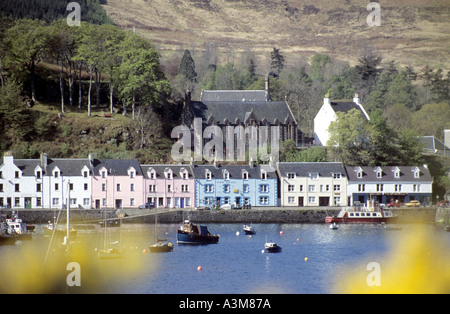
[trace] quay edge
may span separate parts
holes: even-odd
[[[278,207],[280,208],[260,209],[232,210],[202,211],[200,210],[158,209],[158,223],[179,223],[186,219],[201,223],[324,223],[325,217],[337,215],[341,207],[296,208],[290,208]],[[125,223],[154,223],[154,209],[124,209],[116,210],[112,209],[102,210],[89,210],[71,209],[70,214],[72,223],[97,223],[105,218],[110,219],[118,219],[121,213],[124,217],[122,221]],[[433,207],[420,207],[416,208],[399,208],[391,209],[392,212],[399,217],[396,223],[434,223],[435,219],[437,208]],[[43,224],[54,220],[58,215],[60,211],[40,209],[23,209],[15,211],[24,222],[35,224]],[[12,210],[0,210],[0,217],[4,218],[11,217]],[[65,211],[61,211],[59,219],[60,224],[66,222],[66,215]]]

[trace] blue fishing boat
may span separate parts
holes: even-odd
[[[211,244],[218,243],[220,236],[215,234],[213,235],[208,231],[207,226],[202,226],[193,224],[190,220],[185,220],[177,231],[177,244]]]

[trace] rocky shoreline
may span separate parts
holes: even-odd
[[[300,208],[291,209],[287,208],[279,207],[267,209],[225,210],[212,211],[168,209],[158,209],[158,223],[179,223],[186,219],[201,223],[311,223],[323,223],[326,216],[332,216],[338,214],[340,207]],[[153,209],[89,210],[84,210],[74,209],[70,211],[71,222],[76,223],[97,223],[105,218],[110,219],[119,219],[121,216],[124,223],[154,223],[155,218]],[[398,208],[392,209],[393,214],[399,216],[397,223],[434,223],[437,209],[434,207],[419,207],[417,208]],[[24,209],[24,210],[15,211],[24,222],[34,224],[40,224],[47,223],[56,219],[61,223],[66,222],[66,215],[65,211]],[[12,210],[0,210],[0,218],[4,218],[11,217]]]

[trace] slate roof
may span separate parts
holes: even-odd
[[[320,177],[332,177],[336,173],[341,173],[342,177],[346,177],[345,169],[342,163],[338,162],[279,162],[277,164],[279,173],[283,177],[287,177],[287,173],[295,173],[297,177],[309,177],[311,173],[318,173]]]
[[[228,102],[256,101],[262,102],[266,101],[266,94],[265,90],[203,90],[201,96],[200,101],[205,102],[215,101]]]
[[[261,167],[257,166],[252,167],[248,165],[225,165],[223,166],[219,165],[216,167],[213,165],[196,165],[192,168],[196,179],[206,179],[206,170],[210,170],[213,179],[224,179],[223,171],[225,170],[229,172],[229,179],[242,179],[243,175],[242,174],[244,170],[248,172],[248,179],[261,179]],[[277,179],[276,172],[266,172],[267,179]]]
[[[281,123],[286,123],[288,118],[297,123],[288,105],[285,101],[202,101],[193,101],[191,104],[195,117],[201,118],[206,122],[212,115],[216,121],[222,123],[227,119],[231,124],[235,124],[238,118],[241,122],[245,122],[245,120],[252,111],[256,118],[261,121],[266,118],[269,123],[274,123],[277,119]]]
[[[358,109],[362,114],[365,118],[365,114],[361,109],[359,105],[352,101],[331,101],[331,104],[330,102],[331,107],[336,113],[338,112],[342,112],[346,113],[352,109]]]
[[[390,181],[422,181],[431,182],[432,178],[428,168],[421,166],[385,166],[381,167],[357,166],[345,166],[348,175],[349,181],[371,182]],[[414,178],[414,171],[417,167],[420,172],[419,178]],[[362,178],[357,178],[357,171],[360,167],[362,170]],[[380,178],[377,177],[377,168],[380,168],[382,171],[382,177]],[[398,168],[400,172],[398,178],[395,177],[395,169]]]
[[[72,176],[82,176],[82,170],[85,165],[89,168],[89,159],[53,159],[47,158],[47,167],[46,171],[43,175],[53,175],[53,171],[57,166],[61,172],[61,175]],[[42,168],[40,159],[14,159],[14,163],[22,172],[22,176],[35,176],[34,171],[38,165]]]
[[[445,150],[450,150],[450,148],[444,145],[445,144],[434,136],[423,136],[419,137],[419,140],[425,144],[424,149],[434,152],[437,150],[441,150],[443,151],[445,147]]]
[[[137,159],[94,159],[94,174],[99,176],[99,171],[103,166],[107,169],[109,174],[120,176],[128,176],[128,168],[133,167],[136,171],[136,175],[143,175],[140,164]]]
[[[156,174],[156,179],[160,179],[165,177],[164,173],[168,168],[172,170],[174,179],[181,179],[180,174],[182,170],[182,169],[186,169],[188,171],[189,179],[193,179],[193,173],[190,165],[177,165],[167,164],[163,164],[161,165],[141,165],[142,171],[145,178],[149,178],[148,174],[148,170],[151,168],[155,170]]]
[[[38,159],[14,159],[14,164],[22,171],[22,175],[25,176],[35,176],[34,171],[37,166],[40,166],[40,160]]]

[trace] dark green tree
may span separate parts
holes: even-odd
[[[195,70],[195,63],[193,59],[189,50],[185,50],[185,51],[181,60],[178,73],[182,75],[191,82],[197,82],[197,73]]]
[[[269,74],[276,78],[280,76],[281,71],[285,68],[285,57],[280,53],[280,49],[278,49],[274,47],[272,52],[271,53],[271,59],[270,72]]]

